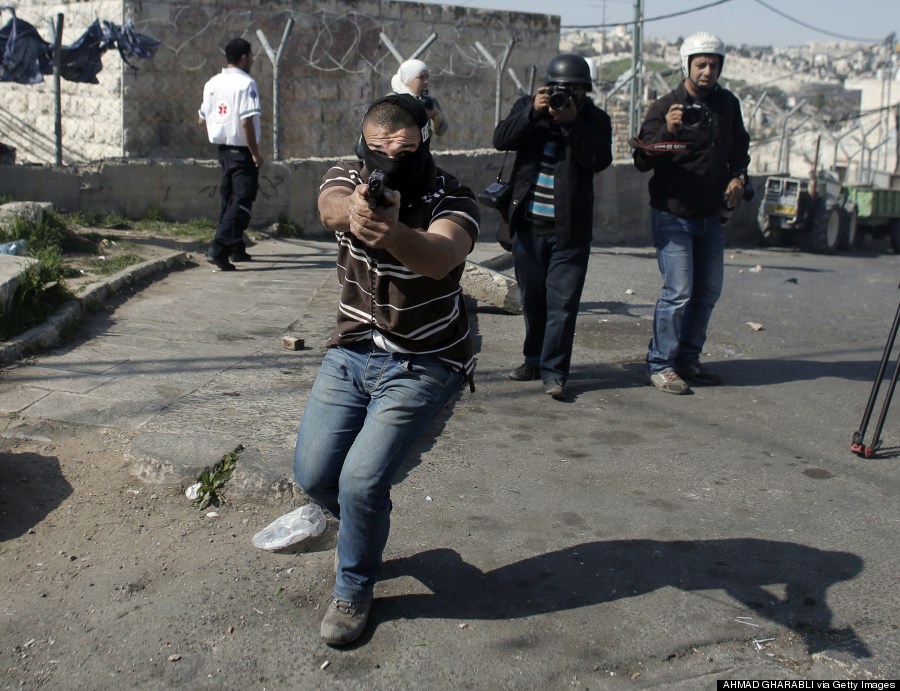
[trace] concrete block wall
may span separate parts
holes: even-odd
[[[431,91],[439,98],[450,126],[447,135],[435,139],[434,150],[489,147],[495,116],[495,73],[475,47],[477,41],[498,58],[509,39],[516,39],[509,63],[524,83],[529,65],[541,72],[558,50],[559,17],[389,0],[303,0],[249,3],[244,0],[218,0],[200,3],[181,0],[125,0],[126,14],[134,17],[136,28],[164,42],[154,60],[140,64],[141,70],[123,75],[127,157],[209,157],[210,147],[203,131],[194,124],[205,81],[224,68],[223,46],[233,37],[242,36],[254,46],[255,61],[252,69],[263,103],[263,154],[269,158],[273,150],[273,66],[261,46],[256,32],[260,29],[277,52],[289,16],[296,21],[279,65],[280,151],[282,159],[343,155],[352,151],[358,124],[366,104],[390,91],[390,78],[399,64],[378,36],[383,32],[402,55],[409,56],[434,32],[438,37],[422,56],[432,70]],[[501,112],[506,115],[517,95],[512,80],[504,75]]]
[[[63,129],[62,136],[63,162],[76,162],[121,156],[123,151],[123,129],[121,97],[123,62],[115,49],[102,56],[103,69],[98,75],[99,85],[60,80],[60,97]],[[0,82],[0,140],[17,148],[17,161],[54,162],[56,157],[55,120],[55,98],[52,75],[46,75],[42,84],[26,85]],[[64,14],[63,44],[73,44],[96,18],[122,24],[123,10],[121,0],[101,0],[81,2],[46,3],[21,0],[16,6],[17,17],[35,26],[41,38],[52,43],[55,37],[49,22],[55,22],[58,13]],[[9,15],[4,13],[4,23]]]
[[[421,55],[432,71],[432,93],[439,98],[450,126],[448,134],[435,140],[434,149],[489,147],[495,116],[495,71],[474,46],[477,41],[498,58],[511,38],[516,41],[509,63],[524,83],[531,65],[540,73],[558,50],[559,17],[387,0],[303,0],[266,2],[239,0],[100,0],[49,3],[38,0],[22,0],[17,7],[18,16],[38,27],[45,40],[53,39],[44,19],[65,13],[64,43],[73,42],[95,17],[121,24],[131,19],[136,29],[163,42],[152,60],[135,59],[136,71],[125,66],[115,50],[106,53],[99,86],[62,81],[64,164],[122,157],[209,157],[212,153],[204,131],[195,122],[204,82],[224,68],[224,45],[238,35],[252,42],[256,59],[253,68],[263,103],[263,154],[270,158],[273,152],[273,67],[256,34],[260,29],[277,52],[289,16],[296,21],[280,62],[280,158],[341,155],[352,151],[356,128],[367,103],[387,92],[398,62],[378,36],[383,32],[403,56],[411,55],[434,32],[438,39]],[[19,162],[52,163],[55,159],[52,77],[40,86],[1,84],[0,92],[7,95],[0,108],[3,141],[17,148]],[[500,112],[505,116],[517,95],[513,81],[504,74]]]
[[[143,218],[151,206],[159,209],[167,219],[178,221],[218,217],[220,169],[215,161],[191,159],[169,160],[117,161],[71,166],[16,165],[0,167],[0,194],[23,200],[52,202],[58,211],[94,210],[120,213],[132,218]],[[648,175],[639,173],[629,161],[619,161],[595,178],[594,242],[598,245],[652,246],[647,189]],[[316,196],[322,176],[332,162],[329,158],[267,163],[261,173],[259,196],[253,208],[253,227],[263,227],[285,218],[301,226],[308,237],[320,237],[327,234],[322,228],[316,210]],[[455,174],[476,193],[496,178],[502,161],[502,154],[489,150],[439,153],[438,164]],[[755,215],[761,195],[757,194],[755,205],[741,205],[728,225],[727,234],[729,246],[754,246],[759,241]],[[482,240],[489,241],[495,237],[500,220],[495,211],[483,207]],[[754,179],[757,189],[763,189],[765,181]]]

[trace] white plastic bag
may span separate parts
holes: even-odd
[[[326,525],[326,518],[322,510],[318,505],[312,503],[303,506],[280,517],[254,535],[252,539],[253,545],[264,550],[278,550],[301,541],[309,537],[319,536],[324,530]]]

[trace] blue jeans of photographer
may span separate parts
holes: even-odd
[[[340,520],[339,539],[337,547],[339,565],[333,592],[333,598],[350,602],[361,602],[370,598],[380,570],[382,554],[388,538],[391,507],[390,491],[393,477],[414,443],[429,426],[437,414],[460,388],[464,375],[427,356],[385,352],[368,340],[346,346],[330,347],[325,356],[305,409],[298,431],[294,459],[294,478],[309,496]]]
[[[651,208],[651,223],[659,268],[663,278],[663,287],[655,309],[652,337],[647,356],[648,368],[651,374],[669,368],[686,366],[698,361],[706,340],[708,323],[722,290],[724,269],[724,229],[718,216],[705,218],[686,218]]]

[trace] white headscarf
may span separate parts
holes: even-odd
[[[429,70],[426,63],[417,59],[405,60],[400,66],[396,74],[391,77],[391,86],[394,93],[416,95],[411,90],[408,85],[414,78]]]

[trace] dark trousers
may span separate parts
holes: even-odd
[[[590,254],[590,243],[567,249],[558,249],[555,235],[536,235],[526,231],[517,231],[514,237],[512,252],[515,260],[515,273],[520,292],[525,322],[524,358],[526,363],[539,366],[542,380],[546,383],[557,379],[565,382],[568,377],[575,332],[576,321]]]
[[[245,252],[244,231],[249,227],[252,205],[256,198],[258,190],[258,171],[248,147],[220,146],[218,150],[219,161],[222,169],[220,214],[215,236],[208,252],[210,256],[227,259],[231,254]]]

